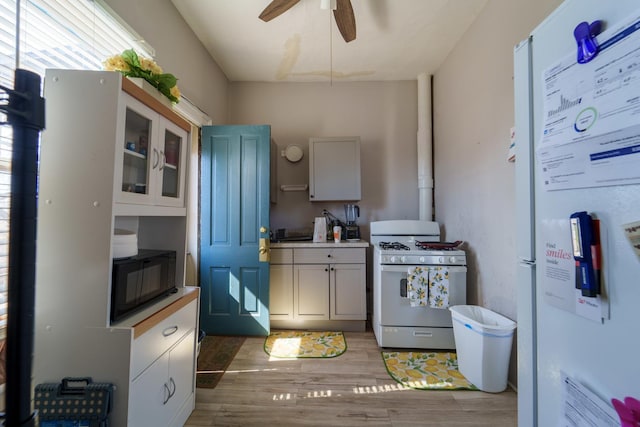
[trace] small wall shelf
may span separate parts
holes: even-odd
[[[280,190],[284,192],[293,191],[305,191],[309,188],[307,184],[290,184],[288,185],[282,185],[280,186]]]

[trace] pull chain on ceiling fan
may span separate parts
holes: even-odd
[[[354,13],[350,0],[336,0],[336,7],[333,11],[335,22],[345,42],[350,42],[356,38],[356,26]],[[262,12],[259,16],[260,19],[267,22],[279,16],[297,4],[301,0],[273,0]]]

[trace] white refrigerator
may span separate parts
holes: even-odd
[[[640,30],[631,24],[640,21],[640,3],[636,0],[567,0],[532,32],[529,38],[516,46],[514,52],[514,82],[516,134],[517,272],[518,332],[518,426],[571,426],[569,411],[576,409],[578,416],[590,417],[589,410],[578,405],[586,402],[573,401],[567,378],[580,384],[608,406],[613,398],[640,397],[640,249],[631,244],[634,228],[627,225],[640,222]],[[582,296],[582,290],[575,287],[576,269],[569,216],[582,211],[599,221],[600,259],[601,294],[597,297]],[[578,44],[573,31],[582,21],[591,24],[600,19],[602,26],[591,25],[586,34],[595,38],[599,46],[598,54],[586,63],[577,63]]]

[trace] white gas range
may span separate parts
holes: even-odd
[[[458,248],[461,242],[448,243],[440,241],[439,224],[431,221],[404,220],[370,222],[370,242],[374,248],[373,257],[373,328],[379,347],[433,349],[454,349],[455,345],[451,315],[447,308],[413,307],[407,294],[407,277],[410,270],[418,266],[427,267],[443,267],[448,276],[448,302],[449,306],[466,304],[466,253]]]

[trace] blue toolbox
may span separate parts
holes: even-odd
[[[93,383],[91,377],[74,378],[68,377],[63,379],[61,383],[50,383],[40,384],[35,387],[34,406],[38,413],[40,427],[108,427],[108,416],[112,406],[114,386],[109,383]]]

